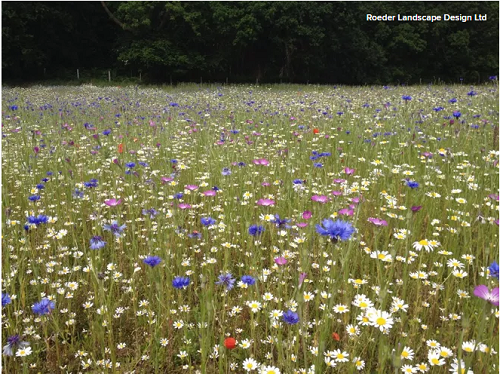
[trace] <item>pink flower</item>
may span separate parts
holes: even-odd
[[[196,185],[187,185],[186,184],[185,189],[192,191],[197,190],[198,188],[198,186]]]
[[[351,175],[354,174],[355,170],[356,169],[351,169],[348,167],[347,166],[344,170],[344,171],[347,175]]]
[[[265,159],[256,159],[252,161],[254,162],[253,163],[257,165],[262,165],[266,166],[269,165],[269,161]]]
[[[312,216],[312,212],[310,211],[304,211],[302,214],[302,218],[306,220],[310,219]]]
[[[270,183],[268,182],[262,182],[261,185],[265,187],[270,186]]]
[[[374,218],[370,217],[369,219],[368,217],[368,221],[372,223],[377,226],[386,226],[388,225],[387,221],[378,218]]]
[[[298,227],[303,228],[308,226],[308,223],[302,222],[300,222],[295,225]]]
[[[173,181],[173,178],[169,177],[162,177],[161,180],[164,184],[165,183]]]
[[[360,197],[355,197],[351,199],[352,203],[355,203],[356,204],[360,202]]]
[[[179,204],[178,205],[179,209],[190,209],[191,207],[191,205],[185,203],[181,203]]]
[[[340,191],[332,191],[332,194],[335,196],[341,196],[342,194],[342,192]]]
[[[279,265],[284,265],[288,262],[286,258],[284,257],[278,257],[274,259],[274,262]]]
[[[307,273],[303,272],[301,274],[300,272],[299,279],[299,287],[301,286],[303,282],[306,278],[307,277]]]
[[[257,205],[264,206],[271,206],[275,204],[275,202],[273,200],[269,199],[260,199],[257,201]]]
[[[344,179],[334,179],[333,182],[336,183],[342,184],[343,183],[347,181]]]
[[[340,215],[345,215],[352,216],[354,212],[352,209],[344,208],[338,211],[339,216]]]
[[[475,287],[474,291],[474,295],[485,300],[489,302],[493,305],[495,306],[499,306],[499,288],[497,287],[495,288],[490,292],[487,286],[483,285],[480,285]]]
[[[117,200],[113,198],[114,199],[109,199],[104,201],[105,204],[111,207],[113,207],[121,204],[122,202],[122,200]]]
[[[206,190],[208,191],[204,191],[202,194],[205,196],[216,196],[216,191],[212,190]]]
[[[328,202],[328,197],[323,195],[315,195],[311,197],[311,200],[314,201],[322,203],[324,203]]]

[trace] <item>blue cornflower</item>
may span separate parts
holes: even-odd
[[[472,90],[473,91],[468,92],[467,95],[470,96],[475,96],[478,94],[476,92]]]
[[[49,171],[45,174],[48,176],[52,176],[53,174],[53,172]]]
[[[204,218],[201,218],[201,223],[205,226],[210,226],[215,224],[216,222],[216,220],[211,217],[206,218],[202,217]]]
[[[47,178],[42,178],[42,182],[46,183],[47,182],[50,180]]]
[[[408,95],[404,95],[403,94],[402,99],[406,101],[411,101],[412,99],[412,97]]]
[[[124,165],[129,168],[133,168],[137,165],[133,162],[129,162]]]
[[[138,162],[138,164],[144,167],[148,167],[149,165],[145,162]]]
[[[256,281],[254,277],[247,275],[245,275],[241,277],[241,281],[245,284],[250,285],[254,285]]]
[[[16,105],[9,106],[9,109],[13,111],[14,111],[18,110],[18,106],[17,105]]]
[[[38,184],[37,183],[36,188],[40,190],[45,188],[45,185],[43,184]]]
[[[321,163],[314,163],[313,166],[317,168],[322,168],[323,166],[323,164]]]
[[[201,233],[197,231],[193,231],[193,232],[188,234],[188,237],[191,238],[199,239],[202,238],[202,234]]]
[[[222,274],[218,276],[219,281],[214,284],[220,285],[224,285],[225,286],[227,290],[231,290],[234,287],[235,279],[233,278],[231,273],[225,273],[227,274]]]
[[[79,190],[79,189],[76,188],[73,192],[72,195],[74,198],[83,198],[84,196],[84,192]]]
[[[174,288],[181,289],[187,287],[190,283],[190,278],[188,277],[183,277],[177,276],[172,280],[172,284]]]
[[[90,240],[90,249],[95,250],[97,250],[104,247],[106,244],[106,242],[102,240],[102,237],[100,236],[93,236]]]
[[[329,236],[332,240],[336,241],[340,239],[340,240],[345,241],[349,239],[351,235],[355,232],[355,228],[348,222],[340,220],[336,220],[334,221],[330,219],[323,219],[322,223],[324,227],[318,224],[316,226],[316,230],[320,235],[325,236]]]
[[[11,299],[9,294],[7,293],[2,293],[2,308],[7,305],[11,303]]]
[[[299,179],[295,179],[294,181],[293,179],[293,184],[303,184],[303,180]]]
[[[38,195],[31,195],[33,196],[29,196],[28,200],[29,198],[29,200],[35,202],[33,201],[37,201],[40,200],[40,196]]]
[[[273,220],[270,221],[275,224],[276,224],[277,227],[283,227],[290,228],[290,226],[286,224],[288,223],[292,220],[290,219],[280,219],[280,218],[279,214],[275,214]]]
[[[458,119],[460,116],[461,118],[461,112],[459,111],[454,111],[453,114],[454,117]]]
[[[175,159],[171,159],[170,161],[172,164],[176,164],[179,162]]]
[[[317,155],[320,157],[326,157],[331,156],[331,152],[322,152]]]
[[[143,262],[151,267],[154,267],[158,265],[162,262],[162,259],[160,257],[156,256],[149,256],[143,260]]]
[[[158,213],[154,208],[150,208],[152,209],[143,209],[142,212],[143,215],[149,215],[152,220]]]
[[[263,226],[251,225],[248,230],[249,234],[253,236],[261,235],[264,230],[264,228]]]
[[[183,197],[183,193],[178,193],[174,195],[174,198],[177,199],[182,199]]]
[[[419,187],[419,183],[415,181],[407,181],[407,186],[413,189],[417,188]]]
[[[239,130],[235,129],[229,131],[233,134],[238,134],[239,132]]]
[[[126,226],[124,223],[121,227],[115,219],[111,224],[104,224],[103,229],[107,231],[111,231],[116,237],[121,237],[121,235],[126,227]]]
[[[171,107],[177,107],[180,105],[178,103],[172,102],[169,104]]]
[[[25,348],[25,347],[29,346],[29,343],[25,341],[22,341],[20,336],[17,334],[7,338],[7,343],[8,344],[3,347],[3,354],[6,356],[13,356],[14,354],[14,350],[21,349]]]
[[[496,79],[497,81],[497,76],[489,76],[489,80],[495,81]]]
[[[247,165],[243,162],[238,162],[238,166],[240,167],[244,167]]]
[[[97,182],[99,182],[95,179],[92,179],[88,182],[84,182],[84,186],[88,188],[93,188],[97,187]]]
[[[105,130],[104,130],[102,134],[106,136],[110,134],[111,133],[111,129],[107,129]]]
[[[41,315],[45,315],[50,313],[55,307],[55,303],[47,298],[43,298],[40,302],[36,303],[32,306],[32,311],[36,314]]]
[[[441,106],[433,108],[434,111],[437,112],[444,110],[445,109]]]
[[[222,169],[222,175],[226,176],[231,175],[231,170],[228,168],[226,167]]]
[[[453,104],[454,103],[458,102],[457,101],[457,99],[455,98],[453,98],[448,101],[448,102]]]
[[[299,322],[299,318],[298,314],[290,310],[286,311],[288,312],[283,313],[282,318],[285,323],[292,325],[296,324]]]
[[[489,266],[489,272],[491,276],[496,278],[499,279],[499,265],[496,261],[492,261],[494,262]]]
[[[33,224],[37,226],[43,223],[47,223],[48,221],[48,217],[44,215],[39,215],[37,216],[28,216],[27,218],[28,224]]]

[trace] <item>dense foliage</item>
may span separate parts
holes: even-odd
[[[413,83],[439,81],[458,82],[462,77],[465,83],[484,81],[498,72],[498,2],[354,2],[126,2],[2,2],[3,80],[74,79],[76,68],[80,69],[82,78],[107,78],[108,69],[113,70],[113,77],[141,77],[150,82],[188,81],[271,82],[296,82],[358,84]],[[463,15],[487,14],[487,22],[366,22],[366,13],[378,15],[450,14]]]

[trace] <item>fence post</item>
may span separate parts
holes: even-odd
[[[78,68],[77,70],[77,79],[79,80],[80,79],[79,70]]]
[[[109,69],[108,72],[108,81],[111,82],[111,74]]]

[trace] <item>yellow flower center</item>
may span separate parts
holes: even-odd
[[[378,319],[377,317],[376,323],[380,326],[382,326],[386,324],[386,319],[385,319],[381,317],[379,317]]]

